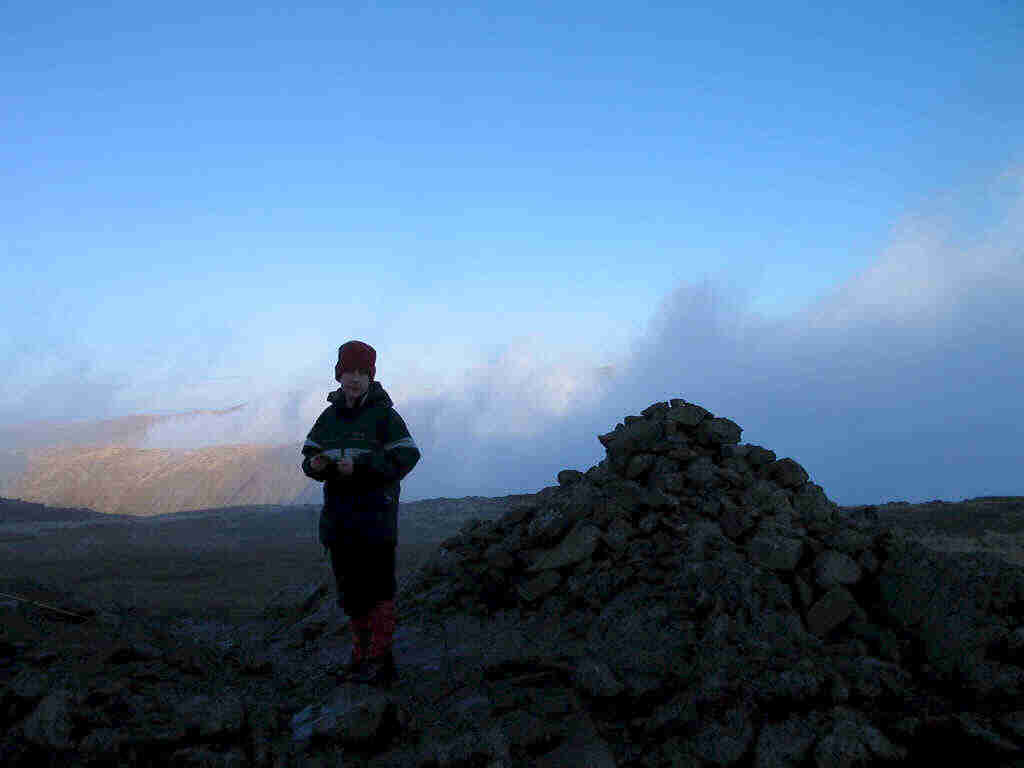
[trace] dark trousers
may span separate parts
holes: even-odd
[[[393,601],[397,590],[396,567],[396,546],[390,543],[378,544],[347,540],[339,542],[330,548],[332,566],[337,586],[339,603],[349,617],[365,617],[380,602]]]

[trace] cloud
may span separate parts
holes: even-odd
[[[420,464],[405,484],[410,498],[469,495],[495,495],[534,491],[551,484],[557,470],[563,468],[569,446],[580,441],[581,421],[600,404],[613,380],[610,372],[585,360],[545,349],[539,339],[524,339],[499,349],[489,361],[470,367],[454,389],[443,394],[418,398],[412,395],[400,410],[424,455]],[[578,457],[578,448],[569,452]]]
[[[876,502],[894,498],[915,501],[1021,491],[1013,468],[1023,456],[1024,416],[1019,394],[1024,388],[1024,319],[1019,301],[1024,292],[1024,248],[1019,177],[1013,181],[1016,191],[990,227],[968,238],[956,212],[911,218],[895,229],[891,242],[874,262],[831,294],[782,320],[769,324],[743,311],[742,295],[713,284],[680,286],[662,307],[631,367],[648,383],[641,401],[662,399],[673,393],[734,419],[747,429],[743,437],[799,460],[834,499],[847,504]],[[965,208],[977,208],[984,200],[962,199]]]
[[[740,423],[745,439],[797,459],[836,502],[847,504],[1024,493],[1017,479],[1024,452],[1024,316],[1019,307],[1024,291],[1024,203],[1019,174],[1005,177],[998,189],[971,190],[933,211],[906,218],[894,228],[888,245],[861,272],[805,308],[771,321],[750,310],[750,292],[722,276],[677,284],[651,316],[646,331],[626,349],[609,350],[614,376],[596,376],[593,369],[560,372],[530,358],[525,348],[467,376],[460,393],[409,404],[410,423],[425,440],[424,460],[406,484],[418,496],[530,492],[554,483],[558,468],[586,469],[604,456],[595,436],[654,402],[680,396]],[[559,398],[560,375],[576,395]],[[967,223],[981,219],[986,225],[972,230]]]
[[[80,352],[67,347],[51,348],[41,352],[38,348],[9,350],[4,357],[5,383],[4,392],[0,399],[0,426],[31,421],[66,421],[86,418],[101,419],[114,413],[119,394],[128,386],[128,379],[120,374],[103,370]]]
[[[888,244],[861,271],[805,307],[772,320],[751,311],[751,293],[723,275],[670,286],[641,333],[600,360],[532,336],[478,349],[470,363],[428,367],[412,362],[389,364],[384,382],[423,453],[422,462],[403,484],[403,499],[533,492],[553,483],[560,468],[586,469],[604,457],[596,436],[655,401],[682,396],[742,425],[745,439],[798,460],[835,501],[844,504],[1024,493],[1017,480],[1024,446],[1024,314],[1019,310],[1024,289],[1024,175],[1017,173],[945,200],[938,208],[906,218],[894,227]],[[313,363],[258,390],[232,382],[211,384],[205,398],[221,407],[246,400],[246,408],[224,416],[197,416],[160,423],[150,431],[147,445],[182,450],[214,444],[268,442],[299,445],[325,405],[330,379]],[[67,418],[75,409],[53,403],[79,404],[83,416],[105,408],[126,382],[99,376],[82,361],[78,377],[55,369],[48,383],[16,397]],[[169,401],[184,402],[173,386],[202,357],[188,384],[200,395],[217,362],[181,348],[164,374]],[[237,401],[223,400],[237,390]]]

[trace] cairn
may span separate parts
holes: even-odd
[[[871,765],[940,753],[950,743],[995,760],[1021,757],[1024,744],[1024,570],[990,559],[936,554],[880,525],[871,511],[842,511],[797,462],[758,445],[740,444],[741,426],[696,404],[677,399],[654,404],[599,437],[607,457],[588,471],[562,470],[558,486],[545,489],[495,521],[471,521],[442,545],[401,596],[404,613],[473,614],[487,620],[519,623],[523,633],[511,660],[496,649],[491,672],[546,663],[564,670],[605,740],[615,747],[617,764],[803,766]]]

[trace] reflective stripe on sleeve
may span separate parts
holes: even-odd
[[[322,449],[322,446],[311,439],[307,438],[302,448],[311,447],[317,449]]]
[[[353,458],[356,456],[373,452],[369,449],[357,448],[348,448],[346,449],[331,449],[324,451],[322,455],[333,460],[338,460],[344,458]]]
[[[409,447],[418,449],[418,448],[411,436],[409,436],[387,444],[383,446],[384,450],[401,447]]]

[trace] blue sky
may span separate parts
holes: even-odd
[[[360,337],[379,349],[379,377],[432,452],[408,482],[413,496],[528,491],[552,482],[552,464],[588,466],[601,457],[593,435],[655,400],[683,396],[746,426],[745,438],[792,455],[841,503],[1017,492],[1021,429],[1022,168],[1024,164],[1024,12],[1018,4],[737,4],[727,8],[587,3],[493,3],[486,7],[371,4],[293,5],[181,3],[163,9],[138,3],[21,5],[0,11],[0,360],[7,373],[0,395],[0,424],[227,406],[248,399],[261,416],[231,432],[287,440],[319,411],[338,343]],[[907,443],[957,446],[956,473],[908,451]],[[189,437],[194,442],[228,439],[209,424]],[[864,390],[887,403],[869,410],[856,395]],[[811,388],[807,378],[824,370],[829,381]],[[519,457],[496,466],[490,450]],[[616,365],[615,381],[593,371]]]

